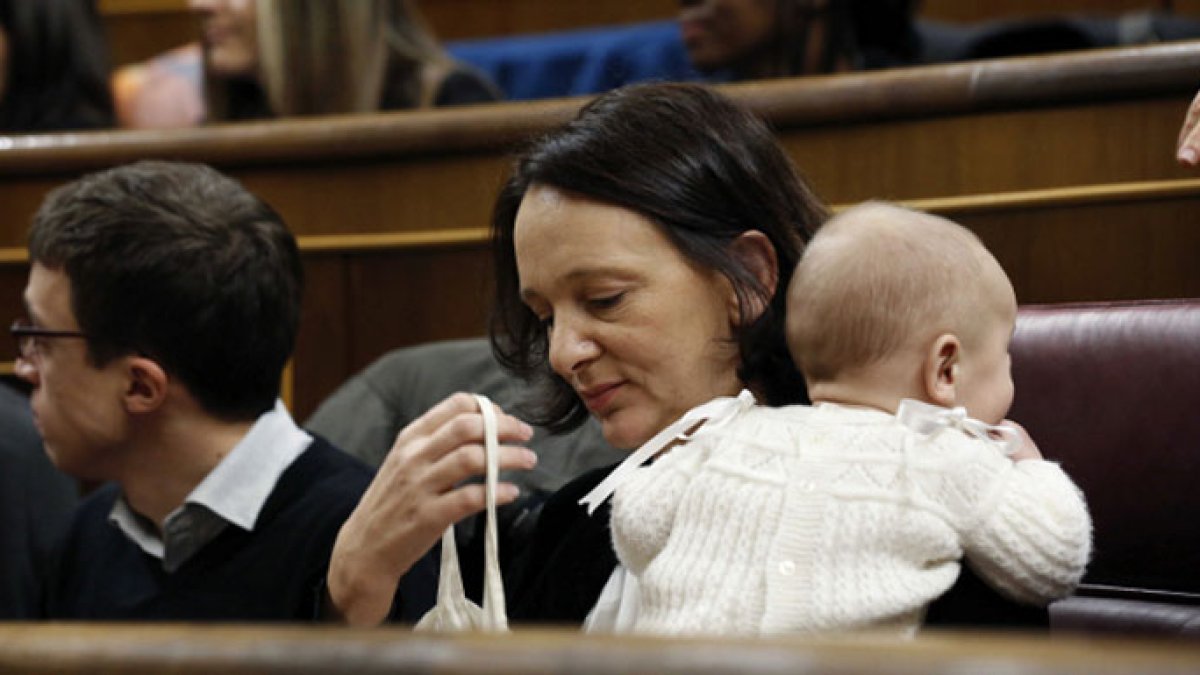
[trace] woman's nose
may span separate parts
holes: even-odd
[[[549,340],[549,358],[552,369],[561,376],[569,379],[571,375],[575,374],[598,356],[600,352],[599,345],[587,329],[585,323],[572,320],[566,317],[556,316],[554,324],[550,331]]]

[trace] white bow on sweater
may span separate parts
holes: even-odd
[[[686,442],[697,433],[718,428],[741,411],[755,405],[754,395],[744,388],[736,397],[719,397],[688,411],[677,421],[658,433],[637,450],[632,453],[592,490],[580,500],[578,504],[586,506],[589,516],[613,494],[619,485],[626,480],[631,473],[675,441]],[[703,427],[692,431],[693,427],[703,422]]]
[[[1017,451],[1020,438],[1015,429],[1008,427],[988,424],[979,420],[968,417],[964,407],[947,408],[911,399],[903,399],[897,409],[896,416],[898,421],[921,436],[928,437],[945,428],[957,429],[973,437],[998,443],[1002,446],[1004,454],[1010,455]]]

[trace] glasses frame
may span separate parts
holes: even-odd
[[[36,344],[38,339],[61,338],[86,338],[87,336],[84,332],[78,331],[54,330],[37,327],[25,319],[16,319],[8,330],[16,343],[18,359],[33,362],[37,356]]]

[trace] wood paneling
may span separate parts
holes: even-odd
[[[1200,178],[1177,181],[1098,186],[910,201],[909,205],[945,215],[977,232],[1011,277],[1020,303],[1186,297],[1200,297],[1200,267],[1195,262],[1200,246]],[[477,231],[474,236],[453,236],[447,243],[437,243],[433,232],[423,239],[397,240],[388,235],[362,236],[339,251],[333,239],[301,238],[307,281],[302,327],[295,356],[293,408],[302,419],[346,378],[390,349],[434,340],[483,335],[490,301],[490,255],[485,231]],[[24,285],[24,264],[0,264],[0,307],[19,307],[20,288]],[[11,358],[11,345],[1,358]]]
[[[304,246],[308,287],[302,328],[295,355],[296,383],[293,400],[298,416],[307,416],[320,402],[349,376],[392,348],[436,340],[482,335],[486,329],[487,309],[490,305],[490,260],[483,239],[470,244],[441,244],[363,251],[358,250],[311,252]]]
[[[200,18],[184,8],[172,7],[155,8],[147,7],[140,10],[132,6],[124,11],[105,13],[104,26],[110,49],[110,59],[114,68],[144,60],[184,44],[198,40],[201,35]]]
[[[785,80],[726,87],[726,91],[768,119],[785,145],[825,199],[836,202],[875,197],[905,199],[1074,185],[1174,178],[1189,175],[1172,160],[1175,132],[1200,78],[1200,42],[1155,47],[951,65],[824,78]],[[374,232],[484,227],[512,146],[570,117],[582,101],[568,100],[478,106],[470,108],[229,125],[176,131],[128,131],[0,138],[0,246],[20,245],[28,219],[47,188],[85,171],[151,156],[209,162],[240,178],[280,210],[299,234]]]
[[[907,200],[949,214],[979,232],[1008,270],[1023,302],[1199,296],[1198,275],[1187,255],[1199,250],[1195,223],[1200,223],[1194,174],[1174,165],[1174,135],[1200,77],[1200,43],[730,86],[725,90],[767,119],[826,201],[845,204],[868,198]],[[300,236],[309,282],[295,364],[295,406],[301,418],[346,377],[388,349],[429,340],[480,335],[487,315],[489,274],[486,233],[491,207],[514,145],[572,116],[582,100],[563,100],[440,111],[256,123],[170,132],[117,132],[0,138],[0,312],[16,316],[25,273],[20,251],[28,219],[47,190],[84,172],[148,156],[214,163],[273,204]],[[1170,181],[1171,189],[1145,187],[1144,181]]]
[[[1196,262],[1200,244],[1200,178],[1177,181],[1093,186],[935,200],[913,200],[908,205],[945,215],[976,232],[1001,263],[1013,283],[1021,304],[1159,298],[1200,297],[1200,266]]]

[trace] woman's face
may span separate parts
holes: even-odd
[[[765,47],[771,40],[777,27],[775,26],[776,0],[681,0],[680,25],[682,37],[690,59],[694,66],[702,70],[711,70],[732,66]]]
[[[639,446],[691,408],[717,396],[736,394],[741,386],[736,375],[738,352],[731,334],[738,310],[732,285],[720,274],[695,267],[680,253],[656,224],[635,212],[536,184],[524,196],[515,222],[514,243],[522,300],[548,326],[550,367],[573,387],[589,410],[600,420],[605,438],[616,447],[631,448]]]
[[[256,9],[255,0],[188,0],[189,9],[204,16],[203,42],[209,61],[209,66],[214,74],[225,77],[254,76],[258,67],[258,51]]]

